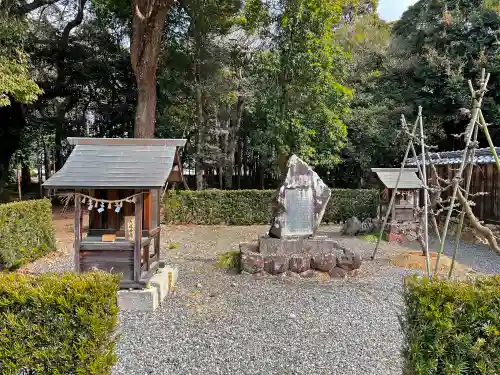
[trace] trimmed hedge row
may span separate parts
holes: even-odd
[[[171,191],[167,194],[165,204],[165,219],[168,224],[189,224],[212,225],[222,224],[235,225],[242,225],[265,224],[269,223],[271,218],[270,201],[273,190],[205,190],[201,191]],[[378,191],[370,190],[332,189],[332,195],[323,218],[323,222],[340,222],[353,216],[363,219],[367,217],[375,217],[378,204]]]
[[[116,295],[119,283],[119,276],[98,272],[77,275],[68,273],[63,275],[47,274],[40,276],[25,275],[17,273],[0,273],[0,373],[7,375],[31,374],[44,375],[82,374],[95,375],[108,375],[116,359],[114,350],[115,346],[118,308]]]
[[[56,249],[55,234],[52,219],[52,207],[49,199],[43,199],[39,200],[31,200],[0,205],[0,269],[6,268],[9,269],[17,267],[24,263],[28,262]]]
[[[406,341],[404,353],[405,363],[404,375],[431,374],[441,375],[450,374],[487,375],[500,374],[500,276],[486,277],[470,281],[431,280],[414,276],[405,279],[404,296],[406,307],[406,318],[403,325]]]

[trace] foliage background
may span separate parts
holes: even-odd
[[[52,220],[52,207],[51,202],[47,199],[9,203],[7,204],[0,204],[0,269],[5,268],[16,268],[22,264],[33,260],[46,254],[47,253],[56,249],[54,228]]]
[[[467,281],[431,280],[415,276],[405,279],[404,298],[406,309],[404,324],[405,344],[404,356],[405,362],[404,375],[413,375],[434,374],[438,375],[453,374],[482,375],[500,373],[500,276],[484,277]]]
[[[203,191],[187,191],[169,192],[165,199],[165,221],[170,224],[188,224],[211,225],[223,224],[234,225],[246,225],[269,224],[271,219],[270,203],[273,190],[238,190],[234,191],[214,190],[207,190]],[[332,194],[323,218],[324,223],[333,223],[340,222],[354,216],[362,219],[375,216],[378,208],[378,190],[370,190],[332,189]]]
[[[45,274],[41,276],[34,276],[15,273],[0,273],[0,373],[7,375],[16,375],[28,370],[40,375],[63,374],[109,375],[116,358],[114,351],[116,339],[117,315],[118,311],[116,294],[118,290],[119,276],[97,272],[78,275],[67,273],[63,275],[55,274]]]

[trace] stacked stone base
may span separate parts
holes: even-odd
[[[395,222],[391,222],[386,225],[384,233],[384,239],[389,242],[399,242],[412,241],[416,239],[417,235],[417,227],[418,223],[414,222],[400,222],[402,223]]]
[[[242,271],[252,274],[291,275],[306,277],[312,277],[319,272],[326,273],[333,278],[343,278],[354,273],[361,265],[361,258],[359,253],[342,247],[335,241],[326,237],[319,237],[308,239],[279,239],[266,237],[260,237],[258,242],[240,244]]]

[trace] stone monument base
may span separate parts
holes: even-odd
[[[407,221],[409,222],[393,222],[387,223],[384,232],[384,239],[389,242],[402,242],[415,240],[417,237],[417,222]]]
[[[290,238],[280,239],[262,236],[258,242],[240,243],[241,261],[242,271],[253,274],[264,273],[275,275],[282,274],[286,272],[299,274],[304,277],[310,277],[311,273],[315,271],[327,273],[333,278],[343,278],[361,267],[361,258],[358,252],[343,247],[334,240],[325,236],[319,236],[311,238]]]

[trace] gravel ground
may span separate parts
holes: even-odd
[[[162,247],[163,257],[169,263],[179,268],[180,274],[175,294],[154,312],[142,313],[120,312],[121,336],[117,346],[118,361],[112,375],[219,374],[357,374],[384,375],[401,374],[402,362],[400,356],[402,340],[398,317],[401,311],[402,301],[400,296],[402,276],[407,272],[388,265],[389,256],[402,248],[397,245],[382,243],[377,260],[373,262],[368,260],[375,245],[356,238],[337,238],[340,243],[361,252],[365,261],[358,276],[341,281],[322,281],[297,278],[256,277],[231,274],[216,267],[218,255],[237,248],[239,242],[255,239],[269,228],[262,226],[240,227],[194,226],[164,227],[163,238],[167,239]],[[58,226],[60,252],[23,267],[24,272],[64,271],[72,268],[71,241],[71,225],[66,222]],[[459,261],[481,272],[500,272],[500,258],[483,246],[463,244],[458,255]],[[320,231],[334,236],[338,228],[323,226]],[[445,251],[453,251],[451,242]]]
[[[459,249],[457,251],[457,262],[468,266],[477,272],[489,274],[500,274],[500,256],[493,251],[489,249],[489,247],[484,245],[468,243],[461,241]],[[455,241],[454,236],[449,236],[446,242],[445,241],[444,253],[450,257],[452,257],[454,248]],[[431,251],[438,251],[440,246],[439,242],[434,237],[430,243],[430,247]],[[413,243],[408,245],[409,248],[419,249],[419,244]]]
[[[117,349],[119,359],[114,374],[295,374],[401,374],[400,352],[402,341],[397,315],[401,305],[400,291],[402,271],[388,266],[385,257],[390,248],[384,247],[379,261],[367,263],[359,277],[344,281],[317,281],[303,279],[266,277],[261,279],[227,273],[214,267],[218,254],[237,248],[237,244],[245,239],[254,239],[268,227],[169,227],[168,239],[173,243],[180,244],[179,249],[165,250],[165,258],[180,269],[180,277],[175,296],[168,299],[165,304],[153,313],[121,313],[122,335]],[[356,244],[365,256],[372,253],[373,245],[354,239],[342,240],[347,247]]]

